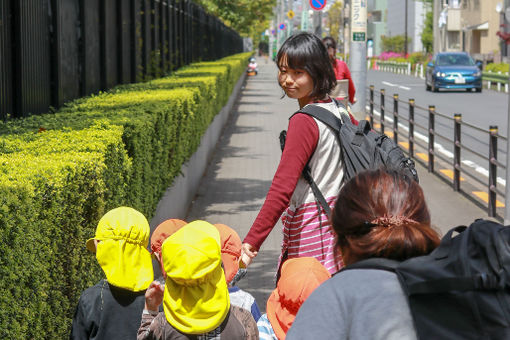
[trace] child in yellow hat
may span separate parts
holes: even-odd
[[[250,312],[242,308],[231,305],[226,281],[221,259],[220,236],[218,230],[208,222],[202,221],[194,221],[181,228],[166,239],[162,245],[161,252],[164,269],[166,273],[166,279],[164,287],[156,281],[152,283],[145,294],[146,298],[145,308],[142,314],[142,322],[138,332],[138,340],[161,339],[181,339],[214,338],[235,339],[258,339],[258,333],[256,324]],[[162,302],[164,312],[158,312],[158,308]]]
[[[145,292],[153,280],[153,270],[151,258],[147,249],[150,231],[149,224],[145,216],[133,208],[125,207],[119,207],[108,212],[99,221],[94,238],[89,239],[86,243],[87,249],[95,253],[97,260],[107,278],[100,280],[98,284],[85,290],[81,296],[73,320],[71,339],[94,339],[123,340],[136,339],[140,316],[144,308]]]

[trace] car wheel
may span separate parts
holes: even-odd
[[[426,91],[430,91],[431,90],[431,86],[426,83],[428,82],[425,82],[426,87]]]
[[[432,83],[431,88],[432,92],[438,92],[438,88],[435,87],[434,83]]]
[[[476,88],[476,92],[481,93],[482,91],[482,87],[478,87],[480,88]]]

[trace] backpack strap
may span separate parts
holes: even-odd
[[[328,110],[320,106],[316,105],[307,105],[299,110],[295,113],[303,113],[313,117],[319,120],[331,128],[338,133],[342,125],[342,121],[332,113]]]
[[[395,260],[384,258],[371,258],[362,260],[349,265],[341,269],[338,273],[346,270],[359,269],[373,269],[389,271],[395,273],[398,266],[400,262]]]
[[[319,120],[331,128],[338,133],[340,130],[342,123],[343,122],[328,110],[322,107],[315,105],[308,105],[293,114],[303,113],[313,117]],[[303,177],[309,184],[316,199],[320,205],[326,213],[328,217],[331,217],[331,209],[328,204],[324,196],[311,176],[311,172],[308,163],[303,171]],[[335,100],[336,106],[343,106],[343,105]]]

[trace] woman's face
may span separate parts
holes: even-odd
[[[336,57],[336,51],[333,47],[329,47],[328,50],[328,55],[330,59],[332,62],[335,61]]]
[[[287,59],[285,55],[281,60],[279,67],[279,73],[278,77],[279,83],[289,98],[299,99],[307,97],[311,94],[314,85],[313,80],[309,74],[305,70],[301,69],[293,69],[288,67]]]

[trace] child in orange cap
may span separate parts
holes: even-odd
[[[158,225],[152,234],[150,243],[152,255],[155,257],[160,267],[161,273],[164,279],[166,277],[166,273],[165,273],[161,259],[161,248],[164,241],[170,236],[188,223],[184,221],[179,219],[168,219]]]
[[[246,309],[250,311],[256,321],[260,318],[261,314],[258,306],[253,296],[249,293],[237,287],[233,281],[239,270],[239,261],[241,254],[242,243],[240,238],[236,231],[229,227],[223,224],[217,224],[213,225],[218,229],[220,235],[221,249],[221,255],[229,293],[231,302],[232,304]]]
[[[281,340],[285,339],[287,331],[289,330],[301,306],[311,293],[322,283],[332,277],[326,268],[316,259],[311,257],[301,257],[289,259],[283,263],[280,278],[276,288],[269,297],[266,308],[268,314],[263,314],[257,323],[259,331],[259,336],[261,340]]]

